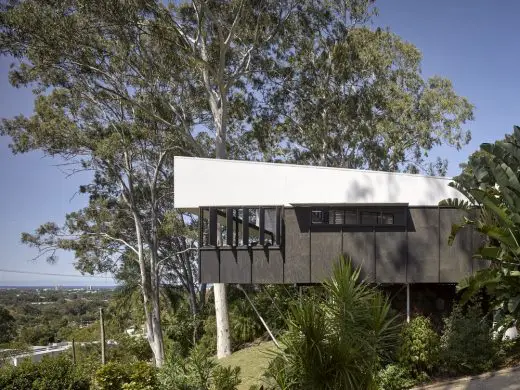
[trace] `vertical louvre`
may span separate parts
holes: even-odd
[[[329,224],[344,224],[344,219],[345,221],[344,215],[344,211],[342,210],[330,210],[329,215]]]
[[[199,208],[199,244],[201,247],[206,246],[206,244],[204,236],[204,227],[205,223],[204,218],[204,210],[203,208]]]
[[[275,241],[276,245],[280,245],[281,243],[281,207],[276,207],[276,213],[275,232]]]
[[[244,247],[249,245],[249,208],[243,208],[242,221],[242,226],[243,230],[242,231],[242,239]]]
[[[213,208],[209,208],[209,245],[212,246],[216,246],[217,244],[217,209],[212,207]]]
[[[265,209],[261,207],[259,209],[259,243],[261,246],[265,245]]]
[[[233,216],[233,209],[231,208],[227,208],[226,211],[226,242],[228,246],[233,246],[233,221],[234,223]]]

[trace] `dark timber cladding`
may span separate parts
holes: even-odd
[[[363,277],[378,283],[456,283],[462,278],[488,264],[477,264],[471,257],[481,238],[471,230],[460,232],[451,247],[447,244],[452,225],[463,217],[457,209],[433,207],[409,207],[404,205],[356,206],[324,206],[315,207],[309,206],[292,208],[272,207],[245,207],[238,209],[219,209],[215,212],[210,209],[200,215],[207,216],[210,228],[205,233],[201,227],[201,242],[205,243],[200,252],[201,282],[250,283],[317,283],[330,276],[335,263],[342,254],[350,256],[354,264],[361,267]],[[219,230],[227,235],[221,247],[214,245],[218,223],[227,225]]]

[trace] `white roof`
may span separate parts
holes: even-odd
[[[408,204],[412,206],[435,206],[442,200],[448,198],[464,198],[458,191],[448,186],[451,178],[411,174],[285,164],[183,157],[175,157],[174,170],[175,208],[190,209],[206,206],[268,206],[281,205],[288,206],[318,204]]]

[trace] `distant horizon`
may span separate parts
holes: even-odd
[[[78,288],[86,288],[90,287],[95,288],[101,288],[105,289],[118,287],[118,284],[110,285],[102,285],[88,284],[84,285],[72,284],[52,284],[54,285],[48,284],[22,284],[14,285],[16,284],[10,285],[0,285],[0,289],[26,289],[55,288],[57,287],[61,289]]]

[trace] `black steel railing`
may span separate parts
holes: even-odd
[[[199,211],[200,230],[199,235],[199,239],[202,247],[256,247],[281,246],[283,241],[283,206],[266,206],[248,207],[244,206],[231,208],[215,207],[201,207]]]

